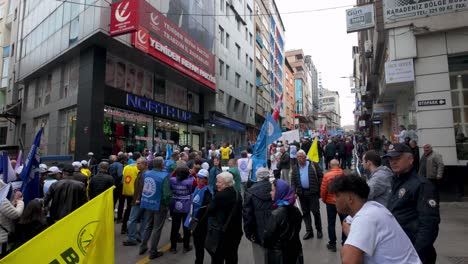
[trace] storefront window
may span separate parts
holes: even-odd
[[[61,154],[68,155],[75,155],[76,129],[77,112],[76,107],[72,109],[64,110],[60,112],[61,123],[60,121],[61,127],[61,134],[62,134],[60,138]]]
[[[67,98],[72,96],[77,95],[78,91],[79,75],[79,58],[77,57],[74,59],[66,64],[63,70],[63,88],[61,94],[62,98]]]
[[[109,107],[105,107],[104,112],[104,124],[103,129],[106,136],[106,149],[108,150],[108,154],[116,154],[121,151],[124,152],[143,152],[144,148],[148,147],[148,143],[151,142],[152,136],[148,132],[148,128],[151,123],[151,117],[137,113],[131,112]]]
[[[106,85],[112,87],[147,98],[153,99],[153,74],[126,61],[118,58],[110,54],[108,54],[106,61],[106,68],[105,81]]]
[[[457,158],[460,160],[468,160],[468,137],[466,136],[468,133],[468,62],[468,56],[461,56],[449,58],[450,79],[452,103],[453,110],[454,128],[456,142]]]
[[[32,138],[34,138],[36,134],[42,126],[44,128],[40,143],[40,155],[43,156],[47,156],[48,144],[48,140],[49,126],[48,121],[49,117],[48,116],[45,116],[34,119],[34,123],[33,128],[34,126],[33,134]]]

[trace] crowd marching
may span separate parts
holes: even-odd
[[[268,146],[269,157],[266,167],[254,167],[251,157],[254,143],[249,142],[241,153],[236,153],[228,143],[218,147],[211,145],[208,150],[196,151],[187,146],[170,152],[153,153],[146,148],[143,153],[120,153],[98,162],[90,152],[88,160],[52,166],[40,165],[40,197],[24,205],[20,190],[14,193],[12,200],[4,199],[0,206],[0,240],[3,256],[114,185],[115,222],[121,223],[120,233],[127,236],[123,246],[139,246],[140,255],[149,253],[150,260],[164,255],[158,249],[163,226],[170,222],[170,254],[177,254],[182,242],[182,252],[195,251],[195,263],[203,263],[206,250],[214,263],[238,263],[237,251],[243,235],[252,243],[253,263],[304,263],[300,232],[304,221],[305,233],[302,239],[320,238],[324,236],[320,211],[320,198],[326,207],[328,242],[325,247],[333,252],[337,251],[336,221],[337,215],[342,224],[341,235],[341,257],[343,263],[435,263],[436,253],[433,244],[438,235],[439,211],[438,183],[443,174],[442,157],[427,144],[423,146],[424,152],[420,160],[417,141],[411,138],[392,144],[380,136],[371,140],[350,134],[346,136],[322,137],[314,143],[306,137],[299,142],[278,141]],[[318,160],[314,162],[309,156],[312,146],[317,146]]]

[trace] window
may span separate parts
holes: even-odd
[[[236,88],[240,88],[240,76],[236,71],[235,76],[235,84]]]
[[[247,80],[245,82],[245,91],[247,94],[249,84]]]
[[[241,56],[240,54],[241,54],[240,46],[236,43],[237,55],[238,60],[240,60]]]
[[[249,32],[249,41],[250,45],[253,45],[253,37],[252,33]]]
[[[220,10],[224,12],[224,4],[225,6],[224,0],[221,0],[220,3]]]
[[[249,67],[250,71],[253,71],[253,62],[252,58],[249,58]]]
[[[230,41],[230,36],[227,32],[226,34],[226,49],[229,49],[230,43],[229,45]]]
[[[241,27],[241,23],[240,18],[239,20],[236,16],[237,28],[237,29],[240,33]]]
[[[229,74],[230,66],[226,64],[226,80],[229,80]]]
[[[64,110],[60,112],[60,116],[61,120],[59,125],[61,134],[60,141],[60,146],[61,154],[72,155],[75,153],[75,145],[76,137],[75,139],[76,132],[75,134],[77,122],[77,109],[75,108],[70,109]]]
[[[223,76],[224,68],[224,62],[221,60],[219,60],[219,75],[222,76]]]
[[[219,28],[219,36],[220,42],[223,46],[224,44],[224,30],[220,25]]]
[[[3,58],[11,56],[10,55],[10,46],[7,46],[3,47]]]
[[[252,13],[252,10],[250,6],[248,4],[247,6],[249,19],[252,20],[252,15],[253,17]]]
[[[5,7],[4,3],[3,3],[1,4],[0,5],[0,19],[2,19],[4,17]]]
[[[261,53],[259,48],[257,46],[255,49],[255,55],[257,59],[261,61]]]
[[[7,131],[8,127],[0,127],[0,145],[6,145],[7,137]]]
[[[229,7],[230,9],[229,5],[229,4],[230,3],[226,2],[226,17],[229,17],[230,13]]]
[[[8,85],[9,66],[9,64],[10,58],[8,57],[5,58],[3,60],[2,76],[1,83],[1,87],[7,87]]]
[[[255,97],[254,91],[255,92],[253,88],[253,84],[249,84],[249,94],[253,97]]]
[[[247,53],[245,55],[245,64],[248,68],[248,63],[249,57]]]
[[[449,58],[450,83],[452,104],[452,111],[454,123],[454,129],[456,144],[457,159],[461,160],[468,160],[468,137],[465,135],[468,135],[468,62],[468,56],[460,56]]]
[[[248,33],[249,35],[248,29],[249,28],[245,27],[245,40],[248,41]]]

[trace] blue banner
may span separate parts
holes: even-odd
[[[172,153],[172,146],[169,144],[167,144],[166,147],[166,160],[167,160],[171,159]]]
[[[4,183],[8,183],[8,167],[9,167],[7,163],[8,161],[8,156],[7,152],[2,152],[2,154],[0,157],[0,173],[3,174],[3,179],[2,179]]]
[[[39,172],[40,150],[38,150],[40,144],[41,136],[43,132],[43,127],[37,133],[34,141],[25,163],[22,171],[20,177],[23,182],[21,191],[23,194],[25,204],[34,199],[39,197]]]

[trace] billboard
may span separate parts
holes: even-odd
[[[195,0],[191,1],[183,0],[123,0],[113,4],[113,12],[111,18],[111,29],[117,27],[112,23],[119,17],[127,17],[130,10],[126,9],[127,1],[133,2],[137,14],[137,25],[132,36],[132,43],[137,48],[161,61],[182,73],[215,90],[215,64],[214,47],[215,35],[214,0]],[[127,31],[124,27],[119,31]]]
[[[373,3],[368,5],[365,5],[346,10],[347,33],[359,31],[366,29],[373,28],[375,24],[374,19],[374,7]]]
[[[468,5],[467,1],[463,0],[384,0],[384,19],[385,23],[391,23],[399,21],[408,20],[425,17],[460,11],[468,9]]]

